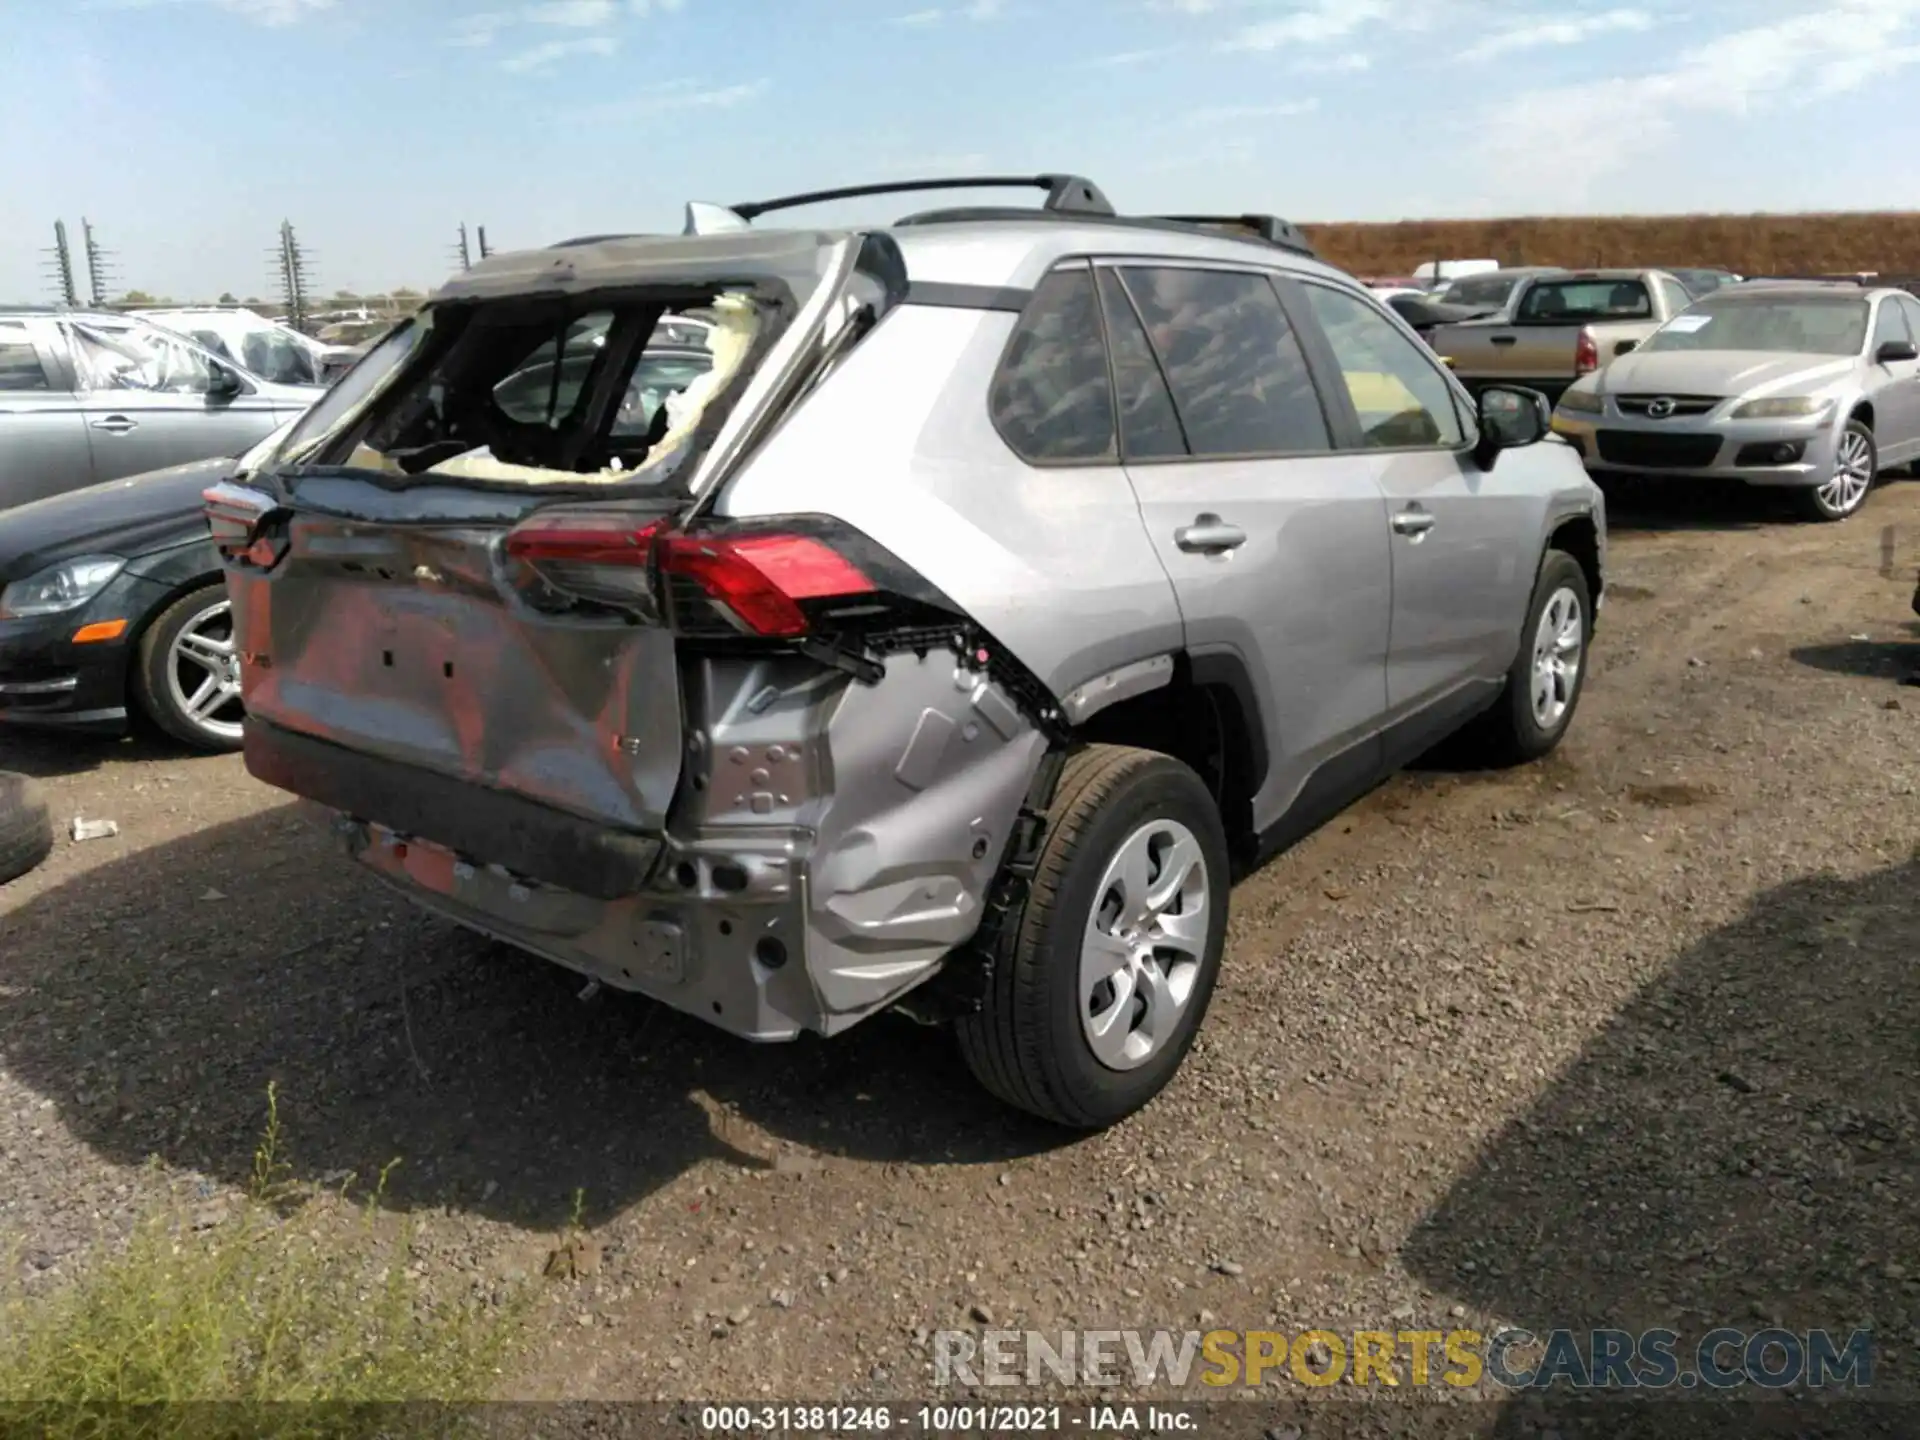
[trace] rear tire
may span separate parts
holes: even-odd
[[[1542,560],[1515,658],[1498,701],[1469,728],[1468,736],[1487,761],[1499,765],[1517,765],[1540,759],[1557,747],[1571,723],[1586,681],[1592,606],[1587,577],[1578,562],[1566,552],[1548,550]]]
[[[203,752],[215,753],[238,750],[242,742],[238,660],[233,647],[231,608],[223,581],[200,587],[177,599],[150,624],[141,639],[133,681],[134,698],[143,714],[167,736]]]
[[[11,772],[0,772],[0,884],[27,874],[45,860],[52,850],[53,832],[49,810],[37,787],[28,777]]]
[[[1850,418],[1836,443],[1833,473],[1823,485],[1796,492],[1796,499],[1804,517],[1815,522],[1834,523],[1847,519],[1863,507],[1879,477],[1877,447],[1872,429],[1859,418]]]
[[[1027,896],[1001,932],[980,1010],[956,1022],[957,1041],[971,1070],[985,1087],[1008,1104],[1061,1125],[1084,1130],[1104,1129],[1145,1106],[1167,1085],[1184,1059],[1208,1006],[1224,948],[1229,896],[1228,853],[1224,825],[1209,789],[1189,767],[1158,752],[1098,744],[1077,751],[1064,766]]]

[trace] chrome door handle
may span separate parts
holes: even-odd
[[[1417,537],[1423,535],[1433,527],[1436,521],[1432,514],[1423,510],[1409,509],[1395,514],[1391,521],[1392,527],[1397,534]]]
[[[90,423],[93,428],[118,434],[129,432],[137,428],[137,422],[123,415],[110,415]]]
[[[1177,529],[1174,533],[1175,542],[1179,549],[1191,553],[1220,553],[1234,549],[1245,543],[1248,535],[1239,527],[1222,521],[1218,515],[1203,513],[1190,525]]]

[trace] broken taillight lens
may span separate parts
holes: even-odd
[[[807,634],[811,625],[802,603],[871,594],[877,589],[871,577],[822,538],[759,526],[734,533],[721,528],[692,533],[675,530],[665,518],[639,523],[630,514],[552,511],[532,516],[505,537],[507,558],[527,564],[553,587],[586,600],[640,607],[653,614],[663,594],[667,619],[705,632],[711,629],[687,610],[703,606],[717,611],[727,629],[767,638],[796,638]]]

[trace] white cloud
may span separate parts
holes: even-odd
[[[266,27],[286,27],[334,8],[338,0],[204,0],[216,7]],[[154,8],[163,3],[176,3],[176,0],[90,0],[88,8],[112,10],[138,10]]]
[[[524,14],[531,23],[574,28],[596,28],[608,24],[615,16],[617,9],[615,0],[547,0],[528,8]]]
[[[1520,50],[1573,45],[1607,34],[1647,31],[1657,23],[1653,16],[1642,10],[1629,8],[1610,10],[1573,18],[1514,25],[1496,30],[1462,52],[1459,58],[1470,61],[1482,61]]]
[[[332,8],[336,0],[216,0],[220,7],[269,27],[292,25],[312,15]]]
[[[704,85],[691,80],[673,81],[572,111],[565,117],[568,124],[583,121],[631,121],[682,112],[732,109],[757,99],[771,87],[766,79],[722,85]]]
[[[1385,0],[1313,0],[1282,17],[1245,26],[1224,43],[1224,48],[1236,50],[1271,51],[1294,45],[1322,44],[1346,38],[1371,25],[1389,18],[1393,7]]]
[[[448,42],[453,45],[467,47],[483,47],[492,44],[501,29],[511,23],[512,17],[497,13],[480,13],[463,17],[456,22],[455,32]]]
[[[1330,74],[1365,72],[1371,68],[1372,60],[1366,53],[1348,52],[1324,58],[1306,58],[1297,62],[1294,68],[1304,72]]]
[[[501,61],[500,68],[510,73],[527,73],[545,70],[567,58],[587,55],[605,57],[614,54],[619,44],[612,36],[590,36],[576,39],[547,41],[527,48]]]
[[[1242,123],[1255,120],[1303,115],[1317,111],[1320,102],[1312,97],[1301,100],[1260,105],[1238,105],[1209,107],[1191,112],[1182,117],[1182,124],[1193,127],[1200,127]]]
[[[922,28],[938,24],[947,19],[954,18],[977,22],[990,21],[1004,14],[1004,0],[970,0],[967,4],[951,7],[929,7],[892,16],[890,23],[904,27]]]
[[[1490,106],[1478,117],[1478,148],[1493,172],[1520,176],[1528,209],[1586,204],[1593,184],[1670,142],[1679,123],[1688,116],[1737,117],[1763,110],[1811,105],[1920,60],[1920,0],[1831,0],[1819,9],[1725,33],[1681,52],[1652,70],[1577,84],[1535,88]]]
[[[1138,49],[1095,56],[1081,62],[1086,66],[1096,68],[1121,68],[1134,66],[1170,56],[1178,51],[1178,46],[1163,46]]]

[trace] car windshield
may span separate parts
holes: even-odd
[[[1859,354],[1865,339],[1869,307],[1863,299],[1820,299],[1782,300],[1725,299],[1703,301],[1670,322],[1639,346],[1641,352],[1692,351],[1737,351],[1812,354],[1841,356]]]
[[[1463,305],[1504,305],[1519,277],[1483,275],[1460,279],[1452,283],[1439,298],[1445,303]]]
[[[1522,297],[1515,319],[1523,323],[1553,324],[1652,318],[1653,310],[1647,286],[1637,279],[1616,280],[1593,278],[1537,282]]]

